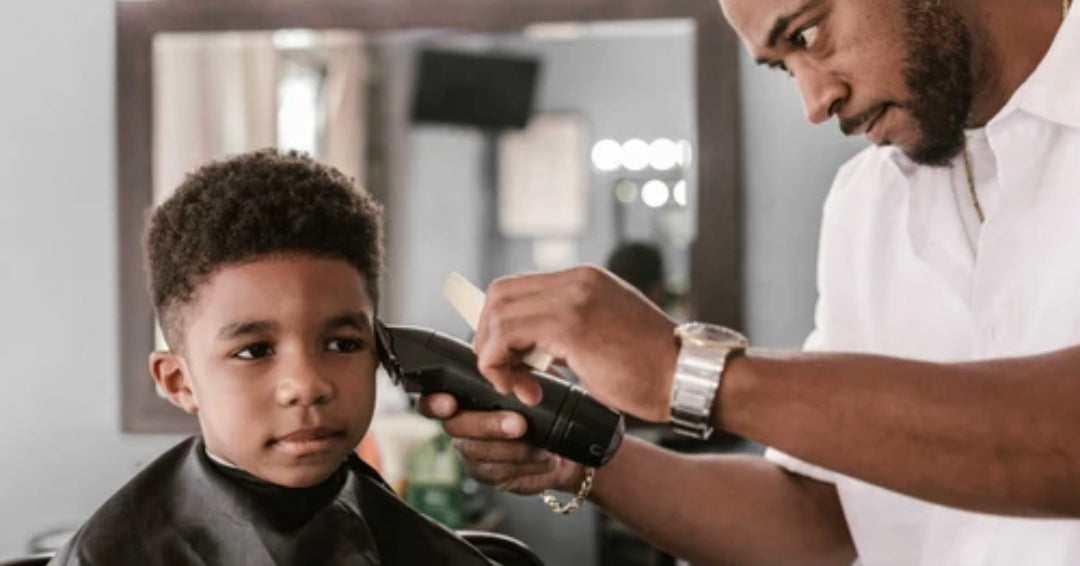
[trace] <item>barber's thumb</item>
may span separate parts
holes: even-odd
[[[452,395],[444,393],[436,393],[422,397],[418,407],[420,413],[430,418],[441,419],[446,419],[455,415],[458,410],[456,400]]]

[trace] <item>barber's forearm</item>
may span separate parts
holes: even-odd
[[[592,499],[606,511],[655,544],[695,564],[754,565],[849,566],[855,555],[835,490],[832,486],[790,475],[760,458],[723,456],[689,457],[658,448],[633,438],[627,438],[624,445],[609,464],[598,472]]]
[[[896,491],[938,503],[976,511],[1014,515],[1080,517],[1080,415],[1075,411],[1080,394],[1080,349],[1025,359],[954,365],[933,364],[859,355],[769,354],[754,352],[732,361],[718,399],[718,417],[725,428],[828,468]]]

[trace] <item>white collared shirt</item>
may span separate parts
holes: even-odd
[[[842,167],[825,206],[818,271],[819,301],[807,349],[874,353],[934,361],[959,361],[1028,355],[1080,344],[1080,10],[1072,11],[1045,58],[999,114],[982,130],[968,133],[986,217],[985,225],[971,225],[972,206],[960,157],[951,168],[919,167],[893,148],[869,148]],[[863,566],[1080,566],[1080,521],[1015,519],[964,512],[910,498],[810,465],[770,449],[767,458],[795,472],[835,484]]]

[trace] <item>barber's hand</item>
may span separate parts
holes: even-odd
[[[585,388],[603,404],[646,420],[666,423],[669,416],[670,394],[677,352],[674,336],[675,323],[634,288],[604,270],[593,267],[583,267],[561,272],[510,277],[497,280],[489,288],[474,343],[480,370],[501,392],[513,392],[526,403],[535,404],[541,396],[539,385],[522,366],[522,354],[534,348],[550,353],[563,362],[578,376]]]
[[[469,475],[480,481],[494,486],[501,490],[526,495],[536,494],[549,489],[570,492],[576,491],[584,478],[584,467],[519,440],[526,430],[526,422],[520,415],[510,412],[457,412],[456,400],[449,394],[434,394],[422,398],[419,405],[420,412],[430,418],[442,419],[445,431],[454,438],[454,444],[462,457]]]

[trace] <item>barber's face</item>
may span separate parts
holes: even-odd
[[[873,144],[898,146],[917,163],[943,166],[959,153],[964,143],[963,129],[972,105],[971,35],[960,15],[944,0],[720,0],[726,17],[759,63],[790,73],[800,90],[808,120],[821,124],[836,115],[846,135],[865,135]]]

